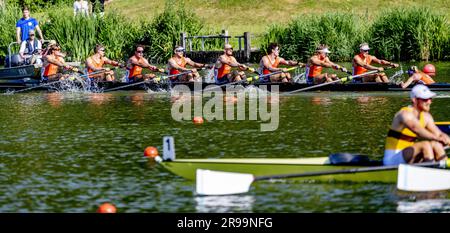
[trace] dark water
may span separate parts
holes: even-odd
[[[274,132],[260,132],[261,121],[210,121],[198,126],[194,125],[189,121],[177,122],[171,118],[172,100],[169,93],[148,93],[144,91],[130,92],[100,93],[51,93],[37,92],[0,96],[0,212],[95,212],[99,204],[105,202],[114,203],[120,212],[416,212],[450,212],[449,192],[419,193],[404,193],[397,191],[394,184],[301,184],[289,182],[265,182],[255,183],[250,192],[244,195],[212,197],[198,197],[194,195],[194,183],[174,175],[143,157],[143,151],[146,146],[156,146],[162,150],[162,136],[171,135],[175,138],[177,158],[278,157],[305,157],[324,156],[337,152],[354,152],[367,154],[375,158],[381,158],[388,125],[398,109],[409,104],[408,93],[306,93],[280,97],[280,127]],[[444,98],[449,94],[442,92],[443,97],[433,100],[432,113],[436,121],[450,121],[450,98]]]

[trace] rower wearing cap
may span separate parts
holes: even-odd
[[[65,69],[67,70],[71,70],[78,73],[78,69],[66,64],[64,58],[60,56],[59,55],[61,50],[59,46],[55,44],[54,44],[49,48],[48,53],[48,55],[44,57],[44,64],[43,81],[53,81],[62,80],[66,79],[69,75],[67,74],[63,74],[59,72],[58,71],[60,67]]]
[[[133,56],[128,59],[127,64],[127,69],[129,70],[128,81],[129,82],[148,81],[146,80],[152,79],[157,76],[154,74],[142,74],[142,69],[145,68],[149,69],[151,71],[164,72],[164,69],[160,69],[155,66],[149,64],[148,60],[143,57],[144,49],[143,45],[138,45]]]
[[[352,65],[353,69],[352,75],[360,75],[365,73],[369,70],[377,70],[381,72],[385,71],[383,67],[376,67],[371,65],[372,62],[382,65],[388,65],[395,68],[399,66],[398,64],[376,58],[375,56],[369,55],[370,47],[369,49],[368,43],[361,43],[360,46],[360,53],[354,56]],[[386,83],[390,81],[385,73],[375,73],[377,74],[372,74],[364,76],[358,79],[353,79],[353,82],[384,82]]]
[[[265,75],[276,72],[281,71],[283,72],[275,74],[270,76],[264,81],[279,82],[288,82],[291,80],[291,76],[286,68],[278,68],[279,64],[290,66],[304,65],[296,61],[286,60],[279,56],[280,50],[280,46],[276,43],[269,43],[267,50],[268,54],[261,58],[259,66],[259,70],[258,70],[260,74]]]
[[[328,55],[330,52],[327,45],[322,44],[317,47],[315,52],[312,57],[308,61],[306,68],[306,75],[308,84],[318,84],[322,83],[331,82],[338,79],[337,74],[330,74],[326,73],[322,74],[323,67],[332,68],[336,70],[340,70],[343,72],[347,72],[347,69],[336,64],[330,61]]]
[[[224,49],[224,54],[219,57],[216,63],[215,68],[216,84],[223,84],[231,82],[237,82],[242,80],[246,78],[244,70],[249,70],[254,73],[254,69],[247,66],[239,63],[233,55],[233,47],[229,44],[225,44]],[[232,71],[232,67],[238,67],[241,71],[236,70]]]
[[[115,80],[114,75],[114,71],[113,71],[108,68],[103,68],[104,64],[109,64],[114,66],[118,66],[122,68],[126,66],[116,61],[111,60],[106,57],[105,56],[105,47],[102,45],[97,44],[94,50],[95,54],[90,57],[87,58],[86,63],[86,67],[88,68],[88,72],[89,74],[94,72],[97,73],[93,75],[89,75],[89,78],[98,80],[99,81],[113,81]],[[105,72],[100,72],[103,71]]]
[[[403,163],[413,163],[446,159],[447,157],[443,145],[449,145],[450,141],[449,136],[441,131],[435,124],[433,118],[430,113],[430,107],[432,102],[432,98],[437,95],[430,91],[427,86],[419,84],[413,87],[410,94],[412,102],[412,106],[404,107],[397,112],[392,122],[386,141],[383,161],[384,165],[395,165]],[[417,138],[425,139],[416,143]]]
[[[417,83],[421,84],[428,85],[435,83],[435,81],[427,74],[419,70],[417,66],[411,66],[408,70],[409,79],[405,82],[401,82],[400,84],[403,89],[407,88],[410,84],[415,83],[413,84]]]
[[[201,81],[200,76],[196,68],[205,68],[209,65],[193,62],[191,59],[184,56],[185,49],[181,46],[177,46],[174,50],[174,54],[168,61],[169,75],[181,74],[190,71],[192,71],[187,74],[176,76],[170,78],[172,82],[182,81],[186,82],[187,81],[191,82],[196,81]],[[194,69],[187,69],[185,65],[190,65]]]

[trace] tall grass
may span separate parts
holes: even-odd
[[[276,42],[280,43],[282,48],[281,55],[293,59],[306,60],[314,51],[319,44],[327,44],[332,52],[330,55],[330,59],[338,61],[349,60],[353,55],[356,46],[365,39],[365,26],[357,16],[351,14],[341,13],[329,13],[321,15],[301,15],[295,19],[285,27],[277,25],[273,25],[265,36],[263,47],[271,42]]]
[[[394,60],[442,60],[450,58],[450,25],[445,16],[434,12],[427,8],[402,8],[383,12],[371,22],[352,14],[336,13],[327,13],[320,15],[302,15],[294,20],[285,27],[278,25],[271,26],[265,36],[263,46],[271,42],[279,42],[282,46],[281,55],[288,58],[305,60],[311,55],[318,44],[329,44],[331,52],[330,59],[338,61],[349,61],[358,50],[358,45],[365,41],[369,42],[373,54],[380,58]]]
[[[186,10],[183,1],[168,0],[166,3],[164,12],[156,16],[152,22],[144,24],[143,28],[144,34],[141,43],[148,46],[151,50],[147,52],[150,58],[154,62],[164,62],[172,55],[174,46],[181,44],[180,37],[180,32],[185,32],[189,35],[195,35],[213,33],[213,31],[205,27],[201,19],[191,11]],[[205,49],[217,48],[221,48],[222,46],[218,40],[207,40],[205,43]],[[199,40],[193,40],[193,50],[199,49],[201,45]]]
[[[21,12],[20,8],[15,5],[6,5],[6,7],[0,7],[0,60],[7,56],[7,49],[9,44],[16,41],[16,28],[15,26],[18,19],[21,18]]]
[[[450,24],[444,15],[437,14],[427,8],[409,8],[407,9],[396,9],[384,12],[374,22],[369,33],[370,41],[372,45],[380,56],[391,59],[400,60],[440,60],[445,58],[450,51],[445,51],[450,40]]]

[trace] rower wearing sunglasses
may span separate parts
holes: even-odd
[[[184,56],[185,49],[181,46],[177,46],[174,50],[174,54],[168,61],[169,75],[174,75],[179,74],[181,75],[175,76],[171,76],[171,82],[188,82],[201,81],[200,75],[196,68],[208,68],[209,66],[205,64],[193,62],[190,58]],[[191,69],[186,68],[187,64],[188,65],[194,68]],[[187,73],[183,75],[182,73]]]
[[[128,81],[128,82],[132,82],[147,81],[150,79],[152,79],[157,76],[156,75],[151,73],[147,74],[142,74],[142,70],[145,68],[149,69],[150,71],[159,72],[164,72],[164,69],[156,67],[157,66],[150,65],[147,59],[143,57],[144,50],[144,46],[138,45],[133,56],[128,59],[127,64],[127,69],[129,70]]]
[[[385,73],[383,73],[384,69],[383,67],[376,67],[371,65],[372,62],[382,65],[386,65],[397,68],[399,65],[386,60],[379,59],[374,56],[368,54],[370,50],[368,43],[361,43],[360,46],[360,53],[354,56],[352,65],[353,69],[352,75],[360,75],[365,73],[371,70],[377,70],[382,73],[378,73],[362,76],[364,77],[353,79],[353,82],[359,83],[364,82],[381,82],[388,83],[389,79]]]
[[[246,78],[244,71],[249,70],[250,72],[254,72],[254,69],[243,64],[240,64],[233,55],[233,47],[229,44],[225,44],[224,49],[224,54],[219,57],[217,61],[215,66],[215,70],[216,84],[222,84],[241,81]],[[238,68],[240,70],[231,70],[234,68]]]
[[[412,106],[405,107],[401,108],[399,112],[396,113],[392,122],[387,136],[383,161],[384,165],[395,165],[403,163],[412,163],[436,161],[442,160],[447,158],[444,148],[445,145],[449,145],[450,141],[449,136],[441,131],[436,125],[430,113],[430,107],[432,102],[432,98],[436,96],[435,92],[431,92],[427,86],[419,84],[412,88],[410,95]],[[417,141],[420,137],[421,141]]]
[[[97,45],[94,49],[95,54],[90,57],[88,57],[86,61],[86,65],[89,74],[94,72],[97,74],[93,74],[89,75],[89,78],[99,81],[113,81],[115,80],[114,75],[114,71],[113,71],[103,65],[108,64],[114,66],[118,66],[122,68],[124,67],[124,65],[116,61],[111,60],[106,57],[105,56],[105,47],[102,45]],[[103,71],[105,72],[100,72]]]
[[[59,51],[61,51],[60,47],[56,44],[52,44],[49,49],[48,52],[49,53],[44,59],[44,64],[43,81],[52,81],[63,80],[67,78],[68,78],[69,74],[64,74],[61,72],[59,72],[59,68],[63,68],[67,70],[71,70],[78,73],[78,69],[67,64],[66,64],[64,59],[61,55],[60,57],[61,52]]]

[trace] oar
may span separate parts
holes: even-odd
[[[148,80],[145,80],[130,84],[113,88],[107,89],[103,91],[106,92],[107,92],[121,89],[133,86],[139,85],[145,83],[153,83],[158,82],[163,79],[168,79],[168,78],[182,75],[187,74],[192,72],[190,69],[189,71],[177,74],[169,75],[156,78],[156,77],[152,79]]]
[[[224,86],[228,86],[238,84],[245,83],[249,83],[255,80],[258,81],[262,78],[273,75],[285,72],[281,70],[280,71],[276,71],[272,73],[263,75],[257,75],[250,77],[247,78],[243,80],[234,82],[217,85],[214,86],[210,88],[206,88],[202,91],[204,92],[220,88]],[[290,71],[298,68],[296,65],[295,67],[287,68],[287,71]]]
[[[288,92],[283,95],[288,95],[293,93],[300,92],[316,88],[332,84],[340,82],[344,82],[349,81],[355,78],[361,77],[375,73],[380,72],[377,70],[373,70],[359,75],[349,76],[341,78],[338,79],[331,82],[328,82],[315,85],[307,87],[289,92]]]
[[[379,166],[347,169],[326,171],[310,172],[291,174],[272,175],[255,177],[253,174],[228,172],[216,171],[197,169],[196,174],[196,193],[202,195],[228,195],[248,192],[252,183],[256,181],[277,179],[294,178],[330,175],[355,173],[393,170],[398,169],[399,165],[393,165],[391,166]],[[436,162],[417,163],[416,166],[435,167],[450,167],[450,160]]]

